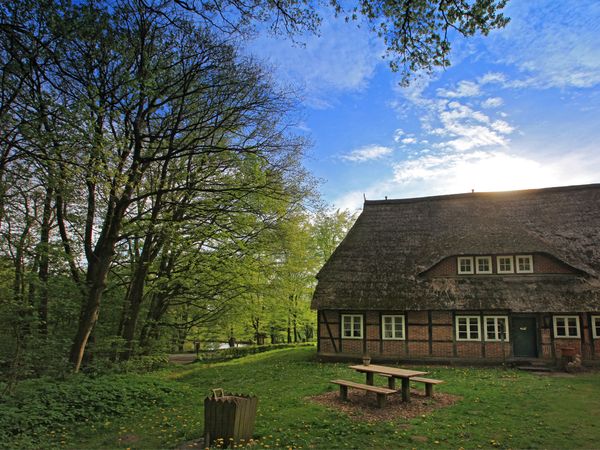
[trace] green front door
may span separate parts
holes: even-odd
[[[537,357],[537,338],[536,319],[528,317],[512,317],[512,328],[511,332],[513,341],[513,352],[515,357]]]

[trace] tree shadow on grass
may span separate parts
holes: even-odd
[[[375,393],[367,393],[356,390],[349,390],[348,401],[342,401],[338,391],[330,391],[316,396],[308,397],[309,400],[344,413],[354,420],[374,422],[387,421],[398,419],[409,419],[426,415],[436,410],[450,406],[463,398],[462,397],[444,393],[436,392],[433,397],[427,397],[417,390],[411,390],[411,401],[407,403],[402,402],[400,394],[388,396],[385,406],[381,408],[377,408],[377,401]]]

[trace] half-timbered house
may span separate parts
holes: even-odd
[[[345,238],[319,273],[312,305],[318,312],[318,352],[321,357],[353,357],[368,353],[373,359],[415,361],[512,361],[522,359],[554,360],[569,352],[579,353],[587,362],[600,361],[600,184],[492,193],[474,193],[395,200],[365,201],[363,211]]]

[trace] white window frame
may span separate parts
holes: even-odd
[[[534,272],[533,267],[533,259],[532,255],[516,255],[515,260],[515,269],[516,273],[532,273]],[[528,260],[529,262],[529,270],[520,270],[519,267],[519,258],[523,258]]]
[[[484,340],[488,342],[510,342],[509,329],[509,325],[508,316],[484,316],[483,321],[483,332]],[[487,323],[490,318],[494,321],[494,330],[495,338],[488,338],[488,323]],[[504,332],[505,336],[504,340],[501,339],[498,325],[499,319],[504,320],[505,326]]]
[[[475,270],[477,274],[492,274],[493,272],[492,260],[491,256],[480,256],[475,258]],[[479,261],[481,260],[487,260],[489,268],[489,270],[487,271],[483,271],[479,270]]]
[[[581,333],[579,317],[578,315],[558,315],[553,317],[553,325],[554,337],[560,339],[575,339],[581,337]],[[576,321],[577,335],[570,335],[569,332],[568,319],[575,319]],[[564,327],[567,334],[563,336],[559,336],[557,331],[558,327],[558,320],[565,320],[565,323]]]
[[[474,274],[474,270],[473,257],[457,257],[457,272],[459,275],[468,274]],[[468,271],[463,271],[461,268],[461,261],[463,261],[464,260],[468,260],[470,264],[470,268],[472,268]]]
[[[496,257],[497,269],[497,273],[500,274],[507,274],[514,273],[514,260],[513,256],[501,255]],[[511,267],[510,270],[501,270],[500,259],[504,258],[509,259],[511,263]]]
[[[455,318],[455,335],[457,341],[473,341],[471,342],[481,341],[481,317],[473,315],[456,315]],[[461,338],[459,331],[459,319],[467,319],[467,332],[468,338]],[[471,333],[470,331],[471,321],[476,319],[477,327],[477,338],[470,337]]]
[[[361,314],[341,314],[341,331],[342,339],[363,339],[363,330],[364,316]],[[355,320],[358,318],[360,325],[360,336],[354,336],[353,333]],[[345,336],[345,322],[348,317],[350,321],[350,328],[352,336]]]
[[[405,316],[403,315],[381,315],[381,334],[382,340],[406,340]],[[385,337],[385,318],[391,318],[392,324],[392,337]],[[396,324],[397,320],[400,320],[402,327],[402,336],[400,337],[396,336]]]
[[[600,334],[596,331],[598,326],[599,329],[600,327],[600,315],[593,315],[591,316],[592,328],[592,335],[594,339],[600,339]]]

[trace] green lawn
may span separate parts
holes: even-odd
[[[342,413],[308,401],[306,397],[337,388],[327,382],[337,377],[363,381],[363,377],[347,368],[347,364],[318,363],[314,360],[315,349],[304,348],[278,350],[218,364],[188,366],[143,376],[170,387],[169,400],[114,418],[79,423],[76,427],[66,427],[48,432],[43,447],[84,448],[175,448],[202,435],[203,423],[203,400],[211,388],[222,387],[227,391],[256,394],[260,399],[255,433],[260,447],[345,448],[429,448],[433,447],[466,448],[600,448],[600,373],[589,373],[570,377],[544,376],[509,370],[498,369],[427,367],[431,377],[447,381],[435,389],[463,397],[458,403],[414,419],[367,423],[351,420]]]

